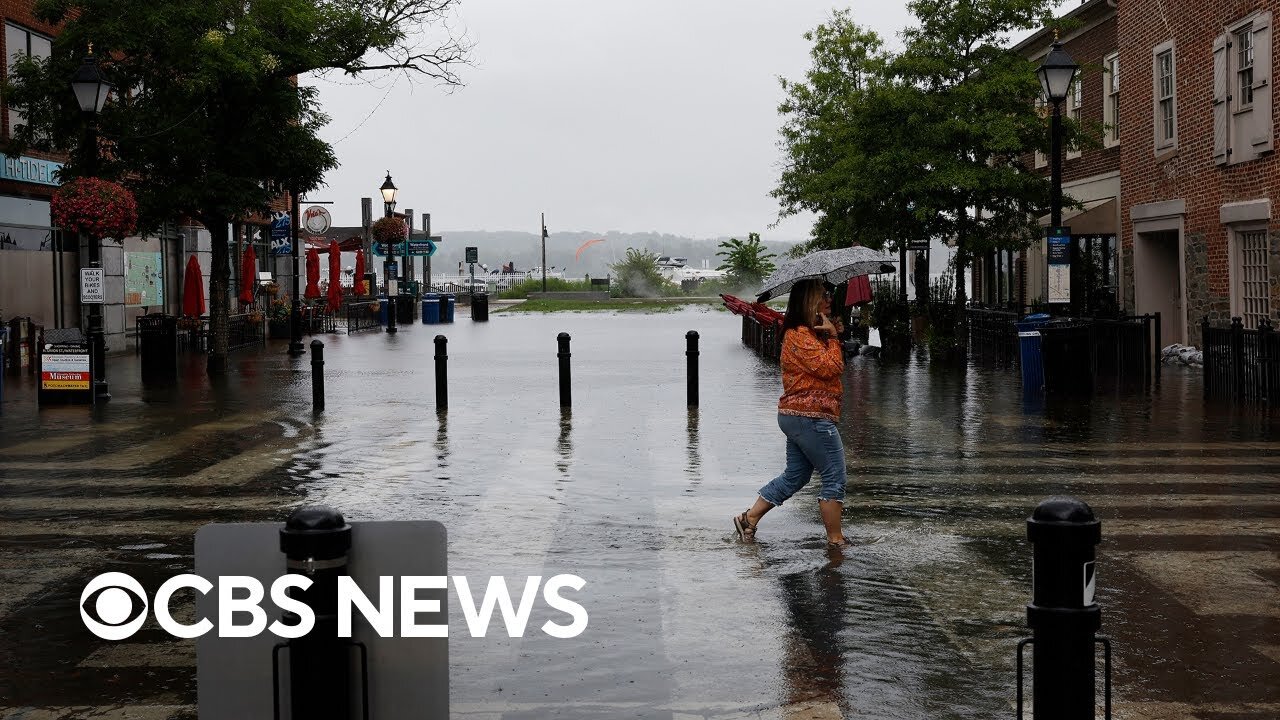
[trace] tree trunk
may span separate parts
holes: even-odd
[[[230,281],[228,219],[220,218],[202,217],[201,221],[210,232],[212,245],[209,302],[210,324],[210,344],[207,362],[207,372],[211,375],[220,375],[225,373],[227,368],[229,319],[230,311],[228,298]]]

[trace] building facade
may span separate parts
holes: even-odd
[[[1125,96],[1120,108],[1122,201],[1121,206],[1125,309],[1139,313],[1162,312],[1165,341],[1200,345],[1199,322],[1206,317],[1217,324],[1239,316],[1250,329],[1266,318],[1275,323],[1280,305],[1280,228],[1272,215],[1280,193],[1280,163],[1275,154],[1276,93],[1272,91],[1277,54],[1272,23],[1278,6],[1274,0],[1121,0],[1119,11],[1120,65],[1124,70]]]

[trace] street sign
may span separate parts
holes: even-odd
[[[80,301],[83,304],[105,304],[104,273],[104,268],[81,268]]]
[[[908,242],[908,250],[913,251],[926,251],[930,249],[930,240],[927,238],[911,238]]]
[[[478,263],[478,247],[465,247],[465,262],[470,263]]]
[[[1047,239],[1047,301],[1052,304],[1071,302],[1071,237],[1069,228],[1065,227],[1048,228]]]
[[[401,242],[393,245],[396,256],[411,256],[430,257],[435,254],[437,247],[436,243],[440,240],[439,235],[431,238],[420,238]],[[373,254],[380,257],[387,255],[387,245],[382,243],[373,243]]]
[[[309,232],[314,235],[322,235],[328,231],[332,224],[332,219],[328,210],[322,206],[311,206],[306,209],[303,215],[303,227]]]

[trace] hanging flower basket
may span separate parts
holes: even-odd
[[[385,217],[375,221],[371,227],[371,233],[373,240],[379,243],[397,243],[406,240],[409,235],[409,229],[407,225],[402,219],[393,217]]]
[[[132,193],[120,184],[92,177],[76,178],[59,187],[51,198],[51,212],[54,223],[65,230],[82,233],[95,238],[110,238],[120,241],[136,232],[138,217],[137,203]]]

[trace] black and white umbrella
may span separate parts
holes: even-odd
[[[864,247],[855,247],[818,251],[783,264],[762,283],[763,289],[756,300],[760,303],[789,292],[795,283],[810,279],[818,279],[836,286],[856,276],[894,272],[897,259],[890,255]]]

